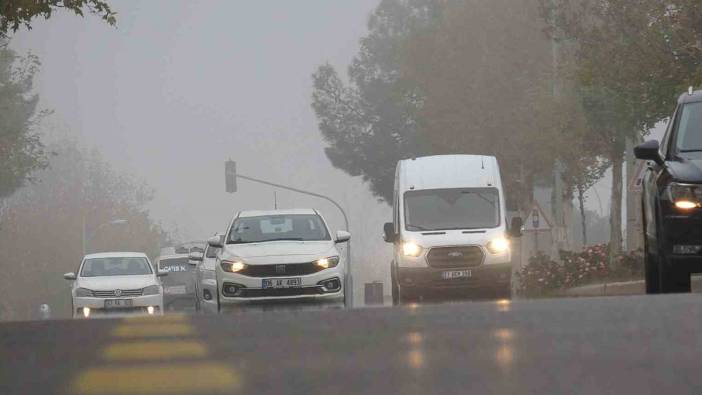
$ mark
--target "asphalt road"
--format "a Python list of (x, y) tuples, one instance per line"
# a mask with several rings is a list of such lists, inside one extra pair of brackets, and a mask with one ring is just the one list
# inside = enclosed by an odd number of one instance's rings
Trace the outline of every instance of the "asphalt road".
[(351, 310), (250, 312), (213, 316), (172, 315), (159, 318), (59, 321), (5, 323), (0, 326), (0, 394), (302, 394), (632, 394), (677, 394), (702, 392), (702, 295), (670, 295), (465, 303)]

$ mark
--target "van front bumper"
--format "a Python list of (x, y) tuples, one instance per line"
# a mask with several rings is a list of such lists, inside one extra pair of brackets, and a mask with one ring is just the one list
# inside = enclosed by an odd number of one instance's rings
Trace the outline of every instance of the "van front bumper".
[[(509, 288), (511, 285), (512, 267), (511, 263), (504, 263), (500, 264), (495, 264), (481, 265), (476, 267), (444, 268), (422, 267), (418, 268), (414, 267), (410, 268), (402, 267), (397, 267), (397, 282), (404, 291), (422, 290), (463, 289), (494, 289)], [(470, 277), (466, 277), (453, 279), (443, 279), (443, 272), (461, 271), (470, 270)]]

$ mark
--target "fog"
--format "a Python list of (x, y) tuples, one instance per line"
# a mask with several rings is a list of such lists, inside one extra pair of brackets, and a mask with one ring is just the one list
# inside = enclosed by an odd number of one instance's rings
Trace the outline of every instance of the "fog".
[[(119, 14), (116, 29), (95, 18), (58, 14), (47, 21), (36, 20), (31, 30), (16, 33), (10, 45), (20, 53), (31, 51), (43, 62), (36, 86), (42, 108), (54, 110), (43, 128), (47, 141), (66, 130), (103, 154), (114, 166), (141, 178), (157, 191), (150, 209), (153, 216), (184, 239), (202, 239), (223, 229), (235, 210), (253, 208), (274, 208), (274, 189), (240, 181), (238, 193), (231, 195), (224, 192), (223, 162), (230, 158), (236, 160), (241, 173), (329, 195), (346, 208), (351, 221), (357, 289), (363, 281), (384, 280), (391, 250), (381, 240), (381, 224), (391, 216), (388, 206), (378, 203), (361, 181), (333, 168), (323, 152), (324, 147), (310, 103), (311, 74), (317, 65), (327, 61), (343, 70), (358, 50), (358, 41), (366, 30), (366, 20), (378, 0), (358, 0), (342, 2), (312, 0), (300, 2), (279, 1), (273, 2), (225, 1), (214, 2), (128, 1), (110, 2)], [(334, 229), (343, 229), (342, 218), (335, 208), (326, 202), (278, 190), (278, 207), (319, 207)]]

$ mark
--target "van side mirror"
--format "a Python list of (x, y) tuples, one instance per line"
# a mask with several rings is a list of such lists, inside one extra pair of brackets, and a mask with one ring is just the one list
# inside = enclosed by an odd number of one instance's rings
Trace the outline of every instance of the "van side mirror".
[(217, 235), (212, 237), (207, 240), (208, 245), (215, 248), (223, 248), (223, 241), (221, 235)]
[(383, 228), (384, 232), (384, 241), (388, 243), (394, 243), (397, 239), (397, 233), (396, 235), (394, 224), (390, 222), (384, 224)]
[(336, 232), (335, 244), (336, 243), (341, 243), (349, 241), (351, 237), (351, 235), (349, 232), (340, 230)]
[(511, 237), (521, 237), (522, 235), (523, 219), (520, 217), (514, 217), (511, 221), (509, 232), (508, 232)]
[(69, 280), (72, 281), (77, 279), (77, 277), (75, 273), (73, 272), (68, 272), (70, 273), (65, 273), (63, 276), (65, 280)]
[(197, 263), (203, 261), (203, 254), (200, 252), (191, 252), (189, 255), (189, 259), (188, 263), (191, 265), (197, 265)]
[(662, 165), (664, 162), (659, 153), (660, 147), (658, 140), (650, 140), (638, 145), (634, 149), (634, 154), (637, 159), (644, 160), (649, 160), (653, 161), (659, 165)]

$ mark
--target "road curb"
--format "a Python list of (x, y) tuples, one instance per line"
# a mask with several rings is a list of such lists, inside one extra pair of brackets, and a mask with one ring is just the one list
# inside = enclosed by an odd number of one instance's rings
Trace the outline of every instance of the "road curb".
[[(635, 295), (645, 294), (645, 284), (643, 280), (637, 280), (635, 281), (618, 282), (595, 284), (581, 286), (568, 289), (563, 291), (564, 296), (578, 297), (583, 296), (612, 296)], [(693, 292), (702, 292), (702, 277), (698, 276), (692, 276), (692, 284)]]

